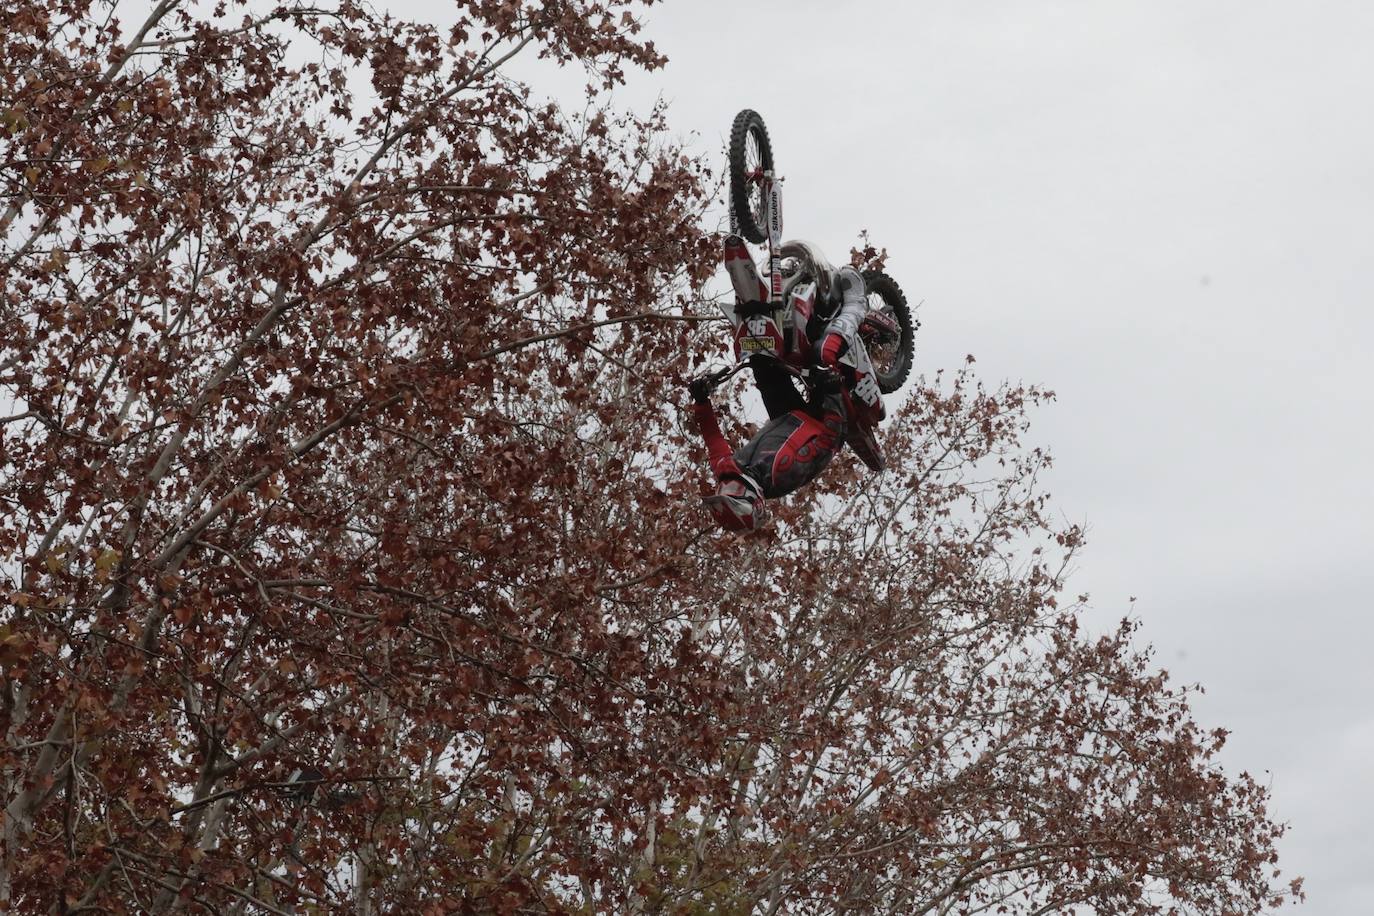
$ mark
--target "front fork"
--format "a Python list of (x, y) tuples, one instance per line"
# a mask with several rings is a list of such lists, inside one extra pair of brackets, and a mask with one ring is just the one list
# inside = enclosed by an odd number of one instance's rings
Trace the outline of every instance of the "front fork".
[(782, 281), (781, 260), (782, 232), (782, 211), (780, 182), (776, 180), (773, 171), (764, 171), (762, 179), (763, 198), (766, 202), (766, 219), (770, 275), (770, 302), (775, 310), (782, 306)]

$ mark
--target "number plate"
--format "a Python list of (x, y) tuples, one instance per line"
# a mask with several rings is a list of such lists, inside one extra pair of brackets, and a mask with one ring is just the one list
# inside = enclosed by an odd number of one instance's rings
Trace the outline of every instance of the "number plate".
[(876, 381), (872, 375), (866, 374), (857, 380), (853, 388), (854, 392), (859, 396), (862, 401), (872, 406), (879, 404), (881, 397), (881, 393)]

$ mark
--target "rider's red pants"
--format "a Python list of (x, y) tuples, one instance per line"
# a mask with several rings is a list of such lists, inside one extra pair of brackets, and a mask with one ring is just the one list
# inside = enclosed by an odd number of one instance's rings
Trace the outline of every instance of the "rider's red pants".
[(732, 475), (747, 475), (758, 484), (767, 498), (784, 496), (809, 482), (823, 470), (843, 444), (845, 426), (842, 406), (837, 398), (829, 398), (818, 407), (793, 409), (768, 421), (750, 441), (733, 452), (720, 429), (713, 407), (708, 403), (695, 405), (695, 415), (709, 454), (711, 468), (717, 479)]

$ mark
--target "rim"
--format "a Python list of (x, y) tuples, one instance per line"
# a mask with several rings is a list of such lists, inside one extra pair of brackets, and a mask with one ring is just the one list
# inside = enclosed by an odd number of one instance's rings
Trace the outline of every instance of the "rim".
[(765, 217), (762, 187), (763, 165), (762, 149), (756, 132), (751, 128), (746, 134), (745, 155), (745, 177), (749, 184), (748, 190), (749, 208), (757, 224), (762, 226)]

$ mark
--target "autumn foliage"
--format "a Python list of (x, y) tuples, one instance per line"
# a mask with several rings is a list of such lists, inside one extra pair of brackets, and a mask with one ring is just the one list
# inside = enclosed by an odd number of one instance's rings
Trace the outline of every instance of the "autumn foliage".
[[(849, 456), (781, 508), (765, 534), (737, 540), (712, 531), (697, 504), (705, 473), (680, 389), (696, 362), (721, 354), (723, 333), (703, 292), (717, 248), (702, 219), (715, 185), (706, 162), (673, 145), (663, 111), (617, 115), (599, 93), (631, 66), (661, 66), (626, 0), (458, 1), (452, 30), (399, 21), (355, 2), (197, 6), (161, 0), (145, 21), (122, 23), (92, 0), (0, 0), (0, 586), (3, 837), (0, 908), (23, 912), (945, 912), (1254, 913), (1282, 898), (1264, 789), (1215, 765), (1224, 732), (1203, 730), (1124, 625), (1104, 638), (1084, 635), (1062, 577), (1081, 535), (1052, 521), (1036, 477), (1049, 459), (1022, 441), (1039, 389), (981, 386), (968, 367), (913, 383), (885, 427), (889, 472), (873, 477)], [(505, 74), (521, 53), (588, 69), (588, 107), (565, 111)]]

